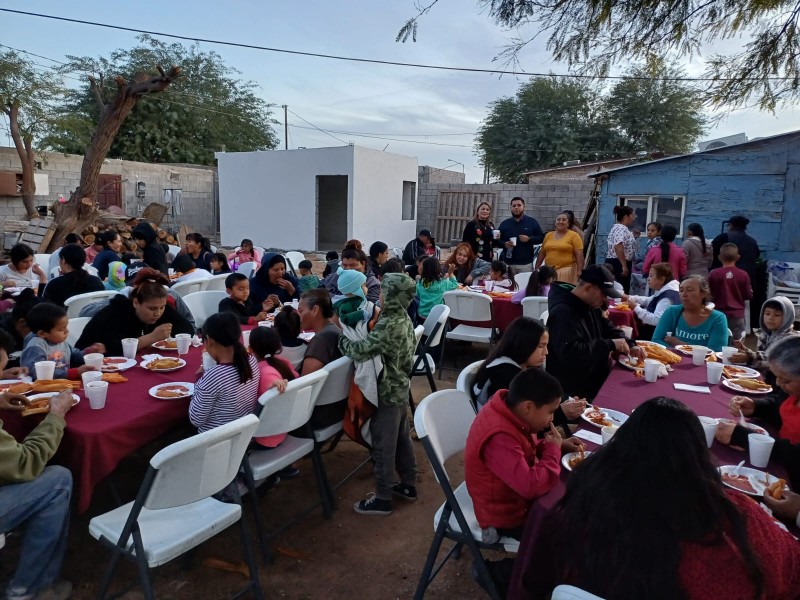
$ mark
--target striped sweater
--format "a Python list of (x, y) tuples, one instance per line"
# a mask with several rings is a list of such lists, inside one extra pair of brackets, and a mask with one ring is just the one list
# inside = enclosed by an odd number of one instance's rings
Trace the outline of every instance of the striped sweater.
[(249, 354), (249, 362), (253, 372), (253, 378), (242, 384), (234, 364), (219, 364), (206, 371), (195, 386), (194, 394), (189, 407), (190, 421), (201, 433), (230, 422), (253, 412), (258, 398), (260, 374), (256, 358)]

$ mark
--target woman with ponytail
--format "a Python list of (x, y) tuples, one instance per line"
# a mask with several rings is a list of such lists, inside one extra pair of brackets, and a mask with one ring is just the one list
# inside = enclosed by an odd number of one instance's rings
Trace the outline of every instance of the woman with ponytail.
[(687, 260), (686, 255), (683, 249), (674, 243), (678, 233), (677, 228), (671, 225), (665, 225), (661, 231), (661, 244), (650, 249), (645, 258), (642, 270), (643, 274), (647, 276), (652, 265), (658, 263), (668, 263), (672, 269), (673, 275), (679, 281), (683, 279), (687, 273)]
[(258, 399), (260, 378), (260, 373), (256, 358), (249, 354), (241, 342), (241, 328), (235, 314), (225, 312), (212, 315), (205, 321), (203, 329), (205, 341), (205, 350), (217, 364), (202, 374), (195, 386), (194, 394), (189, 407), (190, 421), (201, 433), (232, 421), (253, 412)]

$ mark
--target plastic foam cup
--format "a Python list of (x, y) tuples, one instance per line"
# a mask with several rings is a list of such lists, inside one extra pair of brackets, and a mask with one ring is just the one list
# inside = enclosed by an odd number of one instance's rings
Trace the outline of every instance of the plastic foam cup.
[(655, 359), (645, 359), (644, 373), (645, 381), (650, 382), (657, 382), (658, 376), (662, 363)]
[(85, 385), (85, 394), (89, 401), (91, 408), (96, 410), (104, 408), (106, 401), (109, 382), (101, 381), (92, 381)]
[(122, 347), (123, 357), (130, 359), (135, 359), (138, 348), (138, 338), (126, 338), (121, 341)]
[(246, 350), (247, 349), (249, 348), (249, 340), (251, 332), (250, 330), (246, 331), (242, 331), (242, 342)]
[(713, 418), (704, 416), (697, 417), (698, 418), (703, 428), (705, 434), (707, 446), (710, 448), (712, 446), (717, 428), (718, 424), (718, 420)]
[(55, 361), (39, 361), (34, 364), (34, 367), (37, 380), (52, 380), (54, 377), (55, 365), (56, 365)]
[(720, 381), (724, 366), (722, 363), (718, 362), (706, 362), (707, 374), (707, 382), (712, 385), (717, 385)]
[(191, 341), (192, 337), (190, 334), (178, 334), (175, 336), (176, 342), (178, 355), (187, 354), (191, 345)]
[(207, 371), (217, 364), (215, 360), (211, 356), (209, 353), (204, 351), (202, 355), (202, 365), (204, 370)]
[(494, 286), (494, 281), (490, 280), (485, 280), (484, 285), (485, 291), (490, 292), (493, 290)]
[(87, 366), (96, 368), (98, 370), (102, 369), (103, 364), (103, 360), (104, 356), (100, 353), (92, 353), (84, 355), (84, 362)]
[(619, 328), (627, 339), (632, 339), (633, 335), (633, 328), (629, 326), (620, 326)]
[(738, 351), (737, 347), (727, 346), (723, 346), (721, 350), (722, 352), (723, 362), (726, 364), (730, 364), (730, 360)]
[(601, 428), (601, 433), (602, 443), (605, 444), (612, 438), (619, 426), (612, 425), (608, 425)]
[(755, 467), (765, 468), (768, 464), (769, 460), (775, 441), (772, 437), (762, 434), (753, 433), (748, 436), (750, 463)]
[(497, 229), (494, 229), (493, 232), (493, 237), (495, 240), (499, 240), (501, 236), (501, 231)]
[(86, 390), (89, 382), (101, 380), (102, 376), (102, 372), (98, 371), (87, 371), (81, 374), (81, 376), (84, 390)]
[(696, 345), (692, 347), (692, 355), (693, 365), (698, 366), (702, 366), (708, 353), (708, 348), (704, 346), (698, 346)]

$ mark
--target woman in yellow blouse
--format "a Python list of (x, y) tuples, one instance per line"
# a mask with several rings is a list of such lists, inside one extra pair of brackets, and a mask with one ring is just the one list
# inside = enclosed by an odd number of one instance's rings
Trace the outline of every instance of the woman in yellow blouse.
[(574, 284), (577, 283), (578, 275), (584, 268), (583, 241), (581, 237), (569, 228), (569, 216), (565, 213), (559, 213), (556, 218), (555, 225), (555, 230), (546, 234), (536, 262), (537, 271), (543, 263), (554, 268), (557, 274), (557, 280)]

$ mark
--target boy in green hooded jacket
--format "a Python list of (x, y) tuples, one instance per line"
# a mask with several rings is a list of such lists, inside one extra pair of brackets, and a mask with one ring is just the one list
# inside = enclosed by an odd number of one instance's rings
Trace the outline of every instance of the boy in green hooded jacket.
[[(411, 502), (416, 500), (416, 465), (413, 446), (410, 438), (407, 408), (410, 380), (409, 376), (416, 344), (413, 325), (406, 311), (416, 293), (414, 281), (405, 274), (391, 273), (385, 276), (381, 285), (381, 300), (382, 312), (374, 328), (365, 340), (351, 341), (342, 335), (339, 341), (339, 350), (356, 361), (365, 361), (377, 355), (382, 355), (384, 368), (378, 384), (379, 406), (370, 421), (370, 432), (372, 440), (376, 491), (354, 505), (354, 510), (361, 514), (386, 516), (392, 513), (392, 494)], [(398, 484), (395, 479), (395, 468), (400, 477)]]

